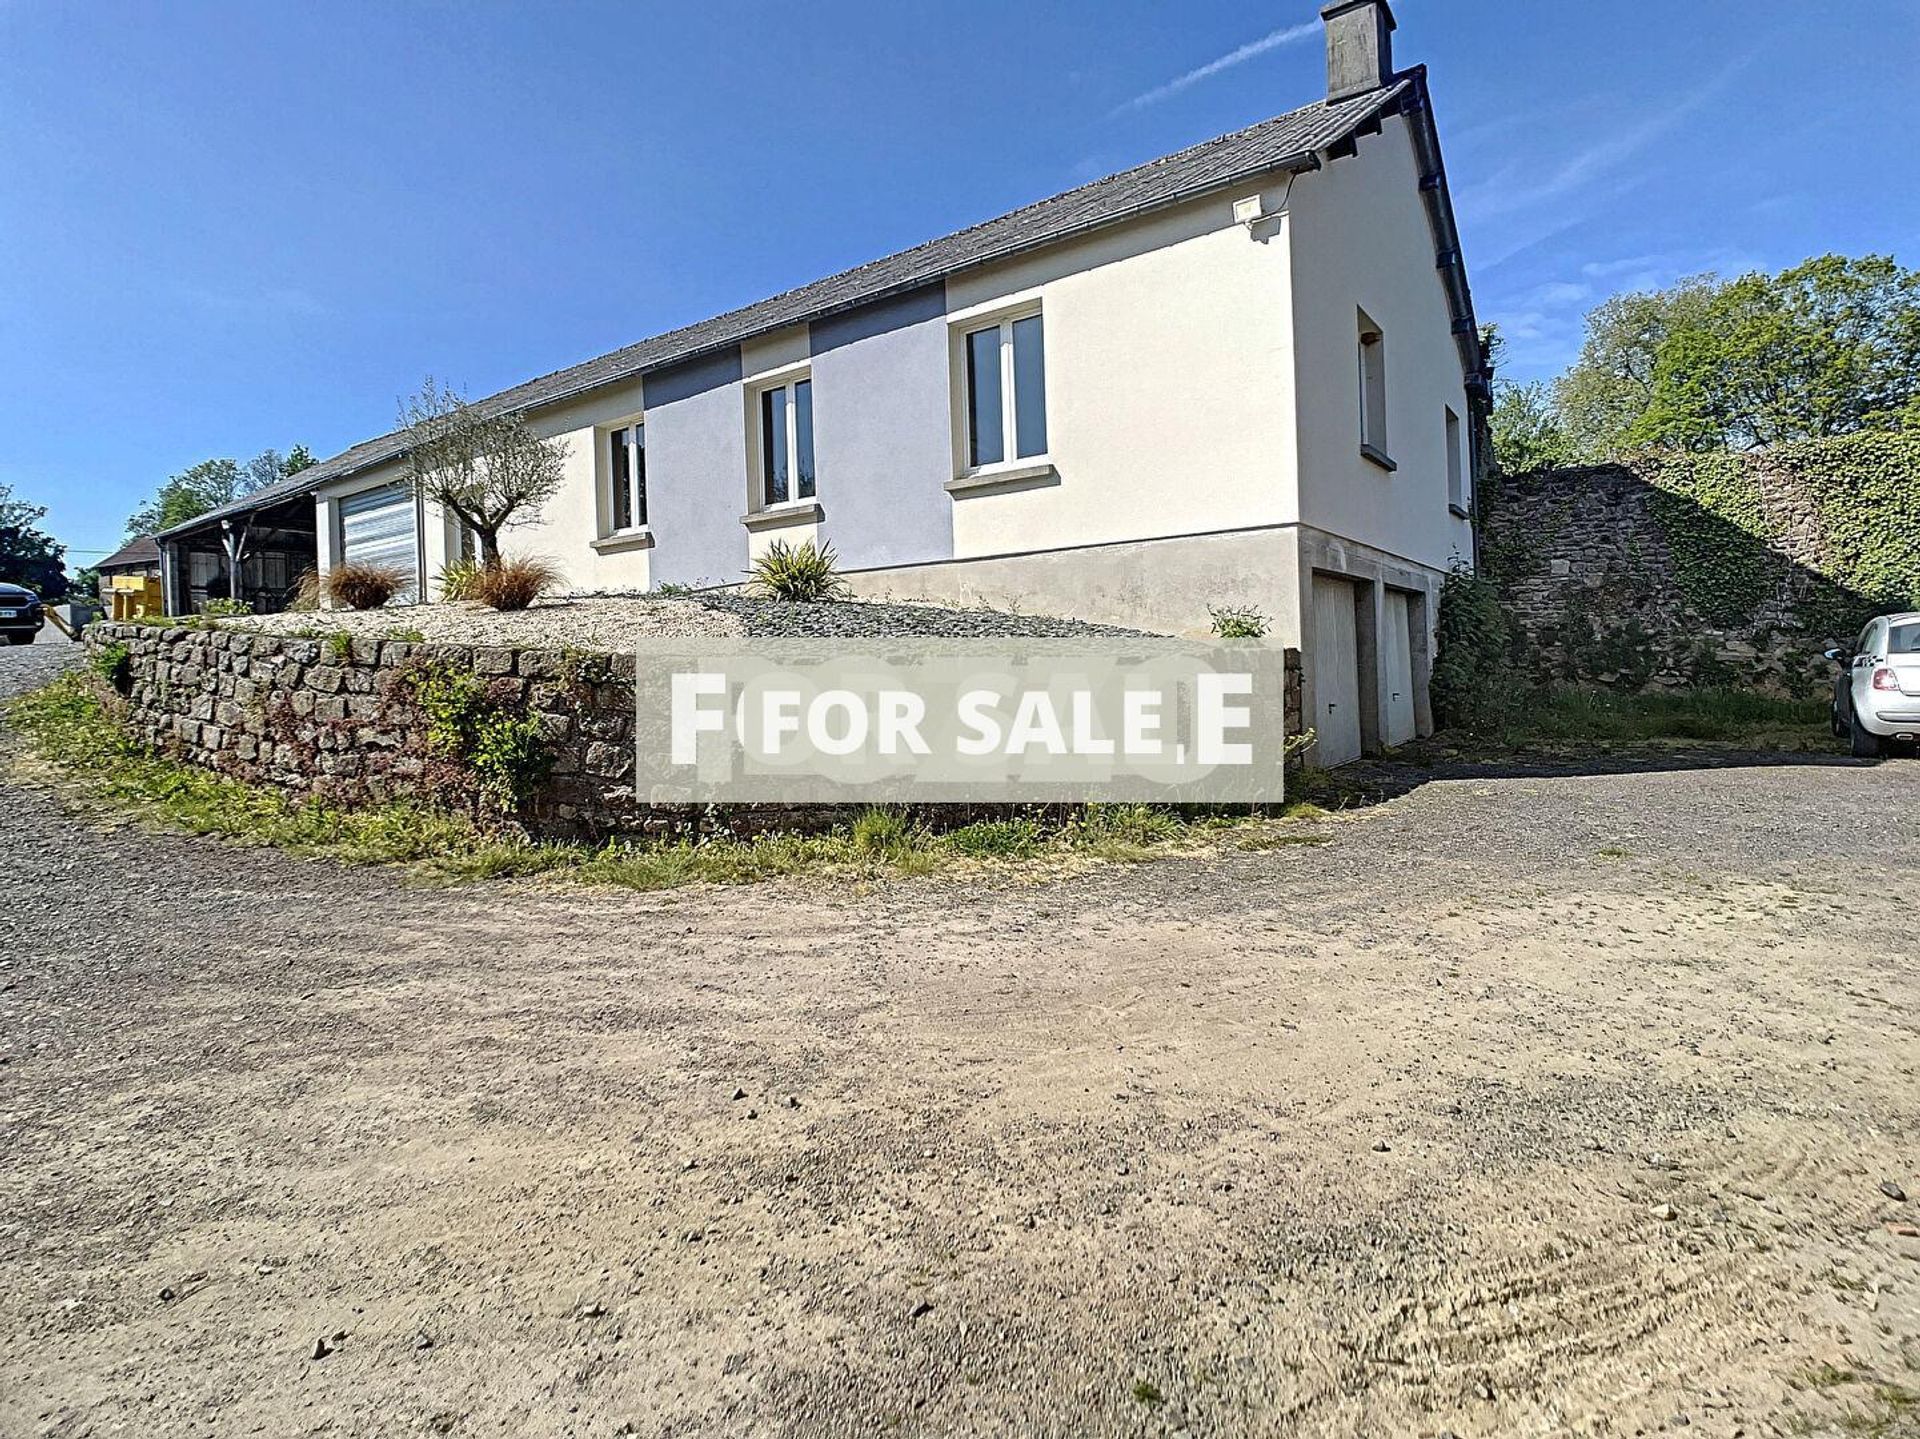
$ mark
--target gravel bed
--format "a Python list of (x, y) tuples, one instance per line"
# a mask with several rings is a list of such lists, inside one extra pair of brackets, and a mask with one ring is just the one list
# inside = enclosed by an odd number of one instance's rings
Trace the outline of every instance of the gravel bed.
[(854, 601), (801, 605), (728, 593), (680, 597), (600, 595), (547, 598), (523, 611), (503, 613), (473, 603), (441, 603), (366, 611), (293, 612), (221, 621), (227, 627), (282, 634), (316, 631), (375, 637), (417, 633), (424, 641), (623, 652), (644, 638), (731, 637), (847, 638), (913, 636), (952, 638), (1028, 637), (1051, 638), (1138, 633), (1071, 619), (929, 605)]

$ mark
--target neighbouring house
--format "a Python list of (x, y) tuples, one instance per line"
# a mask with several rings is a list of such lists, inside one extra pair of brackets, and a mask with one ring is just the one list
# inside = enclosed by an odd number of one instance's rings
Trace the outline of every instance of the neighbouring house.
[[(1271, 617), (1273, 640), (1302, 650), (1307, 712), (1325, 766), (1429, 729), (1426, 683), (1438, 588), (1449, 565), (1473, 560), (1471, 507), (1488, 381), (1423, 68), (1394, 69), (1388, 0), (1342, 0), (1325, 6), (1329, 93), (1316, 103), (903, 252), (518, 386), (481, 401), (568, 441), (568, 484), (507, 547), (554, 561), (573, 590), (732, 583), (773, 539), (832, 541), (858, 595), (1004, 605), (1179, 633), (1205, 634), (1209, 606), (1252, 605)], [(247, 522), (321, 571), (345, 559), (400, 564), (430, 600), (436, 572), (464, 547), (459, 527), (415, 500), (399, 435), (389, 433), (161, 536), (170, 605), (190, 607), (222, 564), (221, 526)]]
[(137, 536), (96, 565), (100, 598), (108, 618), (115, 620), (132, 619), (162, 613), (161, 551), (153, 535)]

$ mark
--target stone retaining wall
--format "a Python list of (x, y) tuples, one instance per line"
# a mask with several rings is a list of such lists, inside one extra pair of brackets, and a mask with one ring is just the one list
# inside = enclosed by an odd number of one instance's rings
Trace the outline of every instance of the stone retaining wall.
[[(124, 645), (128, 658), (116, 687), (127, 701), (127, 721), (135, 737), (161, 751), (222, 774), (350, 808), (408, 799), (468, 807), (478, 794), (470, 771), (431, 746), (428, 723), (405, 680), (410, 669), (441, 665), (479, 675), (493, 704), (537, 719), (553, 763), (522, 806), (518, 819), (531, 832), (545, 838), (595, 840), (616, 836), (690, 837), (820, 829), (849, 817), (847, 806), (659, 805), (636, 798), (634, 791), (634, 658), (546, 650), (411, 643), (369, 638), (289, 638), (236, 630), (102, 623), (85, 632), (93, 653)], [(1288, 651), (1289, 726), (1297, 725), (1298, 652)]]
[[(1773, 537), (1763, 541), (1721, 523), (1626, 466), (1595, 466), (1504, 478), (1483, 515), (1482, 563), (1495, 580), (1517, 636), (1516, 658), (1541, 679), (1592, 683), (1634, 691), (1732, 685), (1791, 697), (1822, 693), (1833, 671), (1820, 652), (1851, 637), (1859, 603), (1818, 572), (1824, 541), (1814, 503), (1787, 478), (1760, 473), (1759, 493)], [(1670, 527), (1677, 515), (1700, 527), (1754, 577), (1752, 591), (1733, 614), (1709, 614), (1691, 595)]]
[(407, 643), (388, 640), (287, 638), (237, 631), (97, 623), (86, 633), (93, 650), (123, 644), (129, 655), (119, 687), (128, 702), (128, 724), (137, 738), (169, 754), (226, 775), (350, 808), (412, 798), (466, 807), (475, 799), (474, 779), (459, 762), (433, 751), (427, 723), (403, 678), (409, 667), (442, 665), (478, 674), (494, 704), (536, 717), (552, 757), (552, 766), (521, 808), (520, 822), (540, 837), (592, 840), (618, 835), (684, 836), (820, 828), (845, 816), (833, 807), (658, 805), (636, 799), (633, 791), (634, 657), (586, 656), (560, 651)]

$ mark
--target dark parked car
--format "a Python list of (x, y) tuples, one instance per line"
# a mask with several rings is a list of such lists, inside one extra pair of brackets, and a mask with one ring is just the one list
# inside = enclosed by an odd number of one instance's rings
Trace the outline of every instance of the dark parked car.
[(38, 595), (19, 585), (0, 583), (0, 632), (10, 644), (23, 644), (32, 643), (46, 623), (44, 607)]

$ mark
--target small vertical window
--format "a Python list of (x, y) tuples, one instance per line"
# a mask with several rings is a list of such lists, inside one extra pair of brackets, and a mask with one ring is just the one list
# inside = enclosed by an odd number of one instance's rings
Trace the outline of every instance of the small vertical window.
[(607, 498), (607, 515), (610, 532), (617, 533), (642, 528), (647, 524), (644, 425), (639, 423), (611, 430), (608, 435)]
[(792, 401), (795, 434), (794, 459), (797, 498), (807, 499), (815, 496), (813, 424), (810, 380), (800, 380), (794, 384)]
[(789, 462), (786, 388), (777, 388), (761, 393), (761, 445), (763, 492), (765, 504), (785, 503), (789, 497)]
[(999, 463), (1005, 458), (999, 326), (968, 333), (966, 338), (969, 445), (969, 464), (976, 467)]
[(1034, 315), (1014, 321), (1011, 327), (1016, 457), (1027, 458), (1044, 454), (1047, 449), (1047, 425), (1044, 380), (1044, 339), (1042, 316)]
[(1449, 406), (1445, 412), (1445, 426), (1448, 502), (1453, 508), (1464, 511), (1467, 505), (1465, 453), (1463, 443), (1463, 428), (1459, 415)]
[(1361, 448), (1369, 458), (1388, 465), (1386, 371), (1384, 332), (1363, 311), (1359, 315), (1358, 354)]
[(817, 474), (810, 378), (802, 378), (761, 390), (758, 396), (757, 440), (760, 506), (766, 507), (815, 498)]
[(968, 468), (991, 466), (1012, 459), (1031, 459), (1048, 453), (1043, 317), (1031, 314), (969, 331), (964, 335), (966, 452)]

